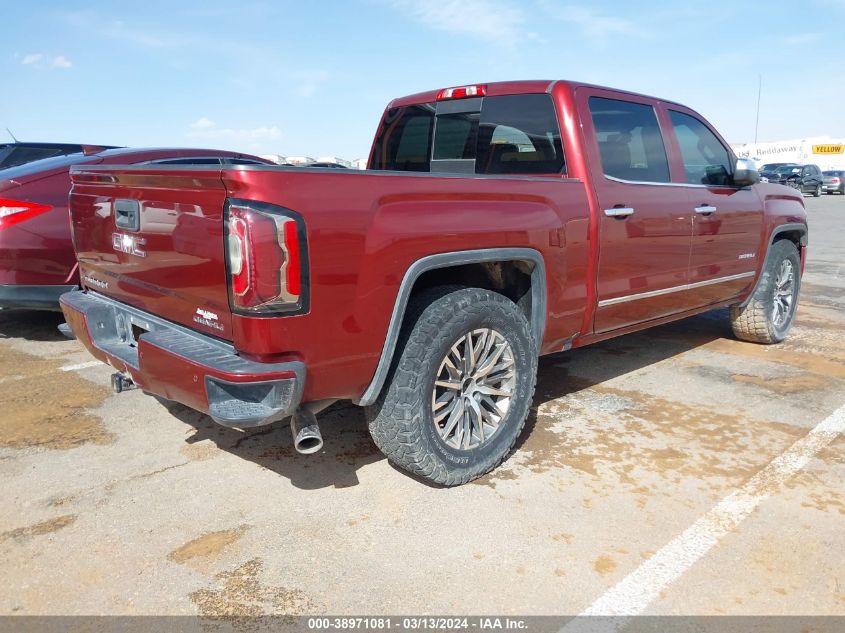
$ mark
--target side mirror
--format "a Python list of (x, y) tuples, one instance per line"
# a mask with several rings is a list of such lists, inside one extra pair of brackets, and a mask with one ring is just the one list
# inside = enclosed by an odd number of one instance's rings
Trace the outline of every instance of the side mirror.
[(736, 186), (749, 186), (754, 184), (760, 182), (760, 176), (754, 162), (749, 159), (741, 158), (737, 160), (735, 171), (733, 175), (733, 181)]

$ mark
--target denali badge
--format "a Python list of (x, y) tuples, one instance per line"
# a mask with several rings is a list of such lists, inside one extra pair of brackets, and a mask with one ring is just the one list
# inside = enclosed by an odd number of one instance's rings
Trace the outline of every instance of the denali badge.
[(218, 315), (215, 313), (198, 307), (195, 314), (205, 319), (216, 321), (218, 320)]
[(218, 315), (215, 313), (201, 308), (197, 308), (193, 321), (199, 324), (218, 330), (223, 331), (223, 326), (218, 321)]
[(108, 282), (102, 281), (93, 277), (87, 275), (82, 278), (88, 285), (96, 287), (102, 289), (107, 289), (109, 285)]
[(144, 245), (146, 240), (144, 238), (118, 233), (113, 233), (112, 238), (112, 245), (114, 250), (136, 256), (141, 257), (146, 257), (146, 252), (139, 247)]

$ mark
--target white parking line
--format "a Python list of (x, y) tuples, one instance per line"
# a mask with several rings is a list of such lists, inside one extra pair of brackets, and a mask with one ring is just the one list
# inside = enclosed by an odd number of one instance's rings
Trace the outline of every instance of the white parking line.
[[(640, 614), (659, 596), (660, 592), (686, 572), (727, 534), (735, 528), (765, 500), (778, 491), (784, 482), (803, 468), (814, 455), (827, 446), (841, 433), (845, 432), (845, 405), (843, 405), (767, 465), (740, 488), (725, 498), (686, 530), (595, 601), (592, 605), (562, 628), (564, 633), (595, 631), (621, 630), (627, 625), (630, 617)], [(583, 618), (579, 616), (621, 616), (609, 621), (598, 618)]]
[(103, 365), (103, 363), (99, 361), (89, 361), (81, 363), (68, 365), (60, 367), (60, 370), (67, 372), (71, 371), (75, 371), (92, 367), (100, 365)]

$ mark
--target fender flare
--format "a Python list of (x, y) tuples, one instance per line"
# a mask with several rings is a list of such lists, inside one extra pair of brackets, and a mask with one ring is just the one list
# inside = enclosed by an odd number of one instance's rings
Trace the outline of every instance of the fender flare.
[(376, 370), (367, 388), (355, 404), (366, 406), (375, 402), (386, 380), (391, 365), (413, 286), (419, 277), (427, 271), (454, 266), (495, 261), (529, 261), (535, 265), (531, 273), (531, 288), (532, 310), (530, 322), (532, 333), (538, 353), (543, 339), (546, 320), (547, 292), (545, 266), (542, 254), (537, 250), (530, 248), (504, 247), (433, 254), (415, 261), (405, 272), (397, 294), (384, 343)]
[(736, 307), (746, 307), (755, 293), (762, 277), (762, 273), (768, 263), (769, 255), (771, 251), (771, 247), (775, 240), (776, 236), (782, 233), (792, 231), (799, 231), (801, 235), (800, 243), (801, 247), (805, 247), (808, 242), (808, 225), (800, 223), (790, 223), (777, 226), (773, 229), (765, 246), (766, 252), (759, 272), (752, 289), (744, 300), (736, 305)]

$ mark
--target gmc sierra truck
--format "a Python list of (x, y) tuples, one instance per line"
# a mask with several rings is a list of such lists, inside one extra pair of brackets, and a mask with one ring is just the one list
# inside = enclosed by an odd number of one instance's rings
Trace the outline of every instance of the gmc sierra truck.
[(539, 355), (559, 352), (728, 305), (735, 335), (744, 340), (773, 344), (785, 339), (795, 314), (807, 243), (807, 219), (801, 194), (785, 186), (761, 183), (752, 163), (738, 159), (703, 117), (681, 104), (627, 92), (566, 81), (521, 81), (454, 87), (392, 100), (382, 116), (366, 171), (258, 166), (75, 166), (70, 204), (82, 289), (61, 296), (68, 325), (93, 354), (118, 370), (112, 381), (116, 390), (134, 386), (209, 414), (217, 423), (242, 429), (290, 418), (296, 449), (307, 454), (323, 446), (316, 415), (333, 401), (350, 400), (364, 407), (372, 439), (393, 463), (436, 484), (459, 485), (487, 473), (505, 459), (523, 428), (533, 396)]

